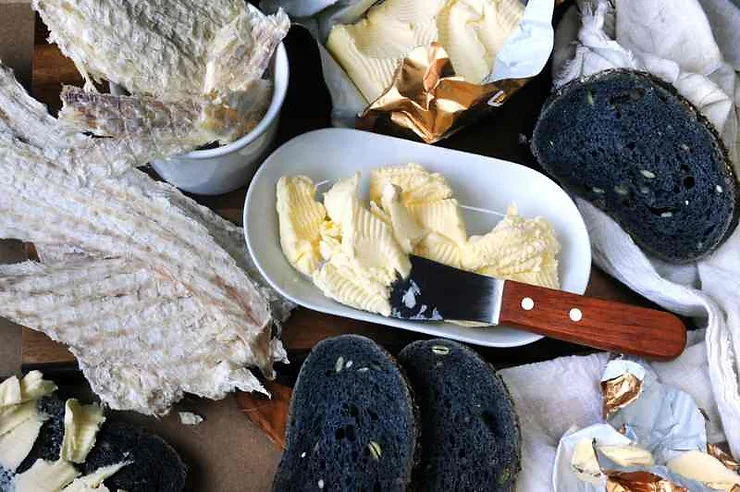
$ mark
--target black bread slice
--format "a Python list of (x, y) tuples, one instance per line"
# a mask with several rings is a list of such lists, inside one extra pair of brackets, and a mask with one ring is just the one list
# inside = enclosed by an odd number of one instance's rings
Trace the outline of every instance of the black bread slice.
[(729, 235), (737, 224), (737, 180), (722, 143), (711, 123), (670, 85), (648, 74), (621, 69), (601, 72), (590, 77), (570, 82), (555, 93), (546, 103), (534, 130), (531, 148), (539, 163), (567, 189), (592, 203), (615, 219), (646, 252), (671, 263), (685, 263), (701, 258), (717, 248)]
[(293, 393), (286, 436), (286, 446), (273, 483), (273, 490), (278, 492), (301, 491), (404, 491), (410, 480), (413, 463), (417, 430), (412, 397), (407, 383), (399, 367), (387, 353), (370, 339), (354, 335), (345, 335), (325, 340), (316, 345), (302, 366)]
[[(126, 460), (133, 462), (103, 482), (111, 490), (162, 492), (179, 492), (184, 488), (186, 476), (186, 467), (175, 450), (160, 437), (139, 427), (126, 423), (107, 420), (101, 427), (96, 437), (95, 445), (88, 455), (84, 463), (76, 466), (83, 475), (93, 472), (101, 467), (116, 464)], [(52, 395), (40, 399), (38, 403), (39, 411), (49, 416), (42, 426), (38, 437), (28, 455), (16, 471), (21, 473), (29, 468), (39, 459), (54, 461), (59, 458), (64, 431), (65, 400)]]
[(91, 473), (101, 467), (132, 460), (133, 464), (124, 467), (111, 477), (105, 480), (104, 484), (111, 490), (163, 492), (178, 492), (184, 489), (187, 469), (176, 451), (161, 437), (140, 427), (124, 422), (106, 421), (98, 432), (95, 445), (88, 455), (85, 462), (78, 467), (83, 474)]
[(512, 491), (520, 468), (520, 432), (512, 401), (504, 382), (491, 366), (473, 351), (458, 343), (447, 340), (435, 339), (414, 342), (403, 349), (397, 358), (409, 377), (420, 411), (421, 423), (420, 442), (421, 458), (413, 473), (413, 489), (420, 491)]

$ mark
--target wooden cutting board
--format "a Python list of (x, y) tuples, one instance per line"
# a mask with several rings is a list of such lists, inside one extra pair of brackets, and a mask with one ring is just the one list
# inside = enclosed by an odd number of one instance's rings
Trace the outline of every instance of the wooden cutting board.
[[(282, 445), (292, 385), (302, 362), (310, 349), (321, 339), (348, 333), (356, 333), (370, 337), (385, 347), (393, 355), (409, 343), (424, 336), (413, 332), (327, 315), (299, 308), (285, 325), (282, 337), (291, 361), (290, 365), (279, 365), (277, 381), (265, 383), (273, 396), (272, 400), (249, 394), (237, 395), (238, 404), (249, 418), (264, 430), (273, 441)], [(522, 145), (522, 137), (529, 134), (543, 102), (549, 94), (551, 83), (547, 67), (541, 75), (530, 82), (494, 114), (441, 143), (446, 147), (502, 158), (532, 166), (536, 165), (526, 145)], [(315, 44), (309, 34), (300, 28), (293, 28), (285, 41), (291, 64), (290, 82), (278, 130), (278, 141), (282, 142), (307, 131), (330, 125), (330, 98), (322, 80)], [(81, 84), (82, 80), (71, 61), (61, 55), (57, 48), (46, 43), (47, 32), (39, 20), (37, 25), (32, 94), (55, 111), (59, 108), (59, 93), (62, 84)], [(77, 363), (70, 352), (41, 333), (24, 328), (22, 351), (23, 369), (39, 368), (47, 372), (77, 371)], [(498, 367), (503, 367), (545, 360), (564, 355), (589, 352), (584, 348), (553, 340), (544, 339), (528, 346), (504, 349), (479, 348), (481, 355)], [(652, 304), (594, 267), (587, 295), (647, 306)], [(241, 222), (245, 188), (219, 197), (193, 197), (237, 225)]]

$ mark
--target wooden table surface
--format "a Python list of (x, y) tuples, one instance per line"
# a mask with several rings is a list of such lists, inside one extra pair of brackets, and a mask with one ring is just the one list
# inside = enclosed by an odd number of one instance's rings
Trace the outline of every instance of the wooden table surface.
[[(320, 339), (345, 333), (359, 333), (374, 339), (394, 354), (410, 341), (427, 337), (413, 332), (322, 314), (299, 307), (284, 327), (283, 340), (293, 363), (288, 366), (280, 365), (278, 383), (270, 385), (277, 397), (271, 402), (259, 402), (249, 397), (243, 397), (243, 405), (259, 409), (249, 413), (273, 437), (279, 440), (284, 412), (291, 391), (279, 384), (291, 385), (305, 355)], [(540, 108), (550, 91), (551, 81), (548, 66), (542, 74), (531, 81), (504, 105), (474, 124), (437, 145), (507, 160), (538, 168), (526, 144), (521, 144), (521, 135), (530, 136)], [(278, 131), (278, 144), (307, 131), (330, 126), (330, 98), (321, 75), (317, 48), (304, 28), (294, 27), (285, 41), (290, 61), (290, 80)], [(36, 42), (33, 69), (32, 93), (55, 113), (60, 107), (59, 94), (62, 84), (82, 85), (82, 80), (72, 62), (61, 55), (56, 46), (46, 44), (46, 27), (37, 19)], [(589, 349), (550, 339), (544, 339), (526, 346), (515, 348), (478, 348), (479, 352), (498, 368), (544, 360), (563, 355), (588, 353)], [(25, 330), (23, 361), (27, 367), (50, 362), (65, 363), (73, 362), (71, 354), (39, 333)], [(652, 304), (595, 267), (586, 293), (591, 296), (617, 300), (647, 306)], [(240, 224), (246, 187), (228, 194), (215, 197), (192, 197), (229, 220)]]

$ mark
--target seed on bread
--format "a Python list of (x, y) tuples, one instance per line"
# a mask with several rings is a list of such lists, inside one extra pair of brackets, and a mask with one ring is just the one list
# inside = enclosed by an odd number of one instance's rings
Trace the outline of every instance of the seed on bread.
[(449, 348), (443, 345), (433, 345), (431, 349), (435, 354), (440, 355), (445, 355), (449, 354)]

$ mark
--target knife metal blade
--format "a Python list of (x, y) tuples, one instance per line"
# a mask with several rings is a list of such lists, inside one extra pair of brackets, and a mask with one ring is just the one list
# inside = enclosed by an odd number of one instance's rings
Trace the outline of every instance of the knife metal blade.
[(411, 274), (406, 278), (397, 280), (391, 287), (390, 303), (392, 317), (411, 320), (428, 321), (455, 320), (483, 322), (494, 325), (498, 324), (504, 284), (503, 280), (461, 270), (420, 257), (411, 255)]

